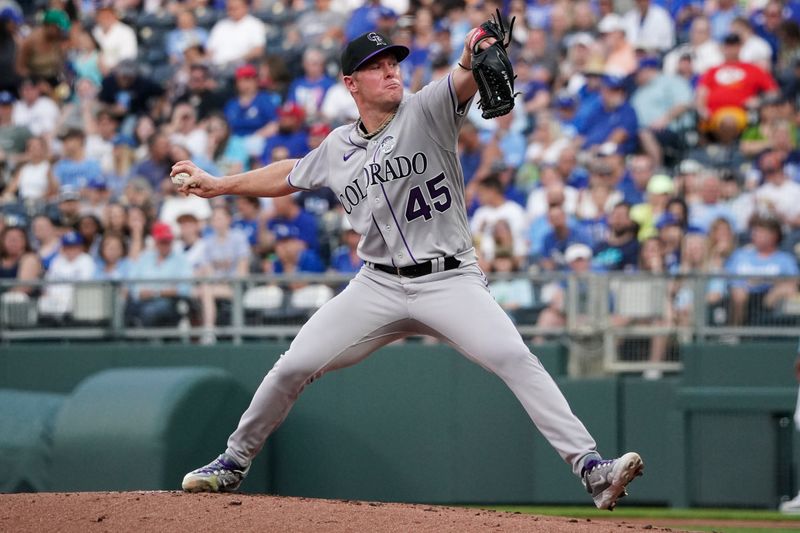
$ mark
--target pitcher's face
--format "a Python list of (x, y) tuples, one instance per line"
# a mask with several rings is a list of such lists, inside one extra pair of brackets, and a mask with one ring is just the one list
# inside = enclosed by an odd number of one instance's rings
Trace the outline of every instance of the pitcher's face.
[(403, 91), (402, 77), (397, 58), (389, 52), (377, 56), (365, 64), (350, 76), (345, 77), (347, 87), (354, 96), (358, 94), (365, 103), (377, 105), (385, 104), (389, 106), (396, 106), (402, 101)]

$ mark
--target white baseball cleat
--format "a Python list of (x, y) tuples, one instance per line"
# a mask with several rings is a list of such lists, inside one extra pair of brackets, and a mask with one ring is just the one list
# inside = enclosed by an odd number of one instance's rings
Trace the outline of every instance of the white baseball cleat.
[(781, 503), (779, 507), (779, 512), (786, 514), (800, 514), (800, 492), (796, 497), (790, 500)]
[(617, 500), (627, 495), (626, 487), (635, 477), (643, 475), (643, 462), (640, 456), (634, 452), (629, 452), (616, 459), (604, 460), (590, 460), (584, 467), (582, 478), (583, 483), (587, 490), (592, 496), (595, 504), (598, 509), (614, 510)]

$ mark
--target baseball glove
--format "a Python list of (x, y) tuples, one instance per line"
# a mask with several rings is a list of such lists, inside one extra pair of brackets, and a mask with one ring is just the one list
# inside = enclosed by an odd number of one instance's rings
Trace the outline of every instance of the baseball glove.
[[(507, 114), (513, 109), (515, 97), (514, 85), (515, 75), (506, 50), (510, 44), (515, 17), (511, 19), (508, 29), (504, 27), (499, 8), (496, 16), (482, 24), (471, 38), (470, 47), (472, 55), (471, 66), (473, 76), (477, 83), (480, 95), (479, 107), (482, 111), (483, 118), (488, 119), (493, 118)], [(479, 43), (488, 38), (493, 38), (497, 41), (483, 50), (478, 48)]]

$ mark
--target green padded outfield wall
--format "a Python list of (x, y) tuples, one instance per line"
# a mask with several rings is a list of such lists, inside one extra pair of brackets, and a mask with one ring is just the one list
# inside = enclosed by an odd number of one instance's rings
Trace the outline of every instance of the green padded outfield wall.
[[(49, 491), (159, 489), (179, 486), (184, 473), (219, 451), (214, 441), (224, 441), (227, 433), (224, 428), (236, 423), (238, 413), (250, 402), (248, 395), (229, 373), (217, 368), (199, 367), (179, 367), (175, 368), (125, 368), (105, 370), (85, 378), (64, 402), (55, 421)], [(255, 485), (263, 491), (266, 487), (263, 479), (255, 478)]]
[(6, 389), (0, 389), (0, 470), (3, 474), (0, 478), (0, 492), (38, 492), (48, 490), (52, 448), (52, 438), (56, 419), (66, 399), (66, 395)]
[(797, 448), (798, 434), (792, 430), (791, 418), (797, 395), (793, 365), (798, 344), (791, 342), (760, 342), (732, 346), (711, 344), (687, 346), (684, 351), (685, 377), (677, 396), (677, 403), (682, 415), (685, 454), (683, 471), (692, 473), (686, 476), (683, 494), (688, 505), (711, 507), (775, 507), (781, 498), (794, 495), (798, 487), (791, 481), (799, 455), (792, 450)]
[[(411, 343), (387, 347), (356, 367), (329, 374), (306, 389), (287, 420), (270, 441), (243, 489), (293, 495), (429, 502), (540, 503), (588, 503), (587, 496), (570, 471), (529, 422), (521, 407), (501, 381), (446, 347)], [(665, 379), (654, 384), (635, 377), (595, 380), (556, 378), (574, 410), (597, 439), (602, 453), (609, 457), (627, 449), (638, 449), (646, 459), (646, 476), (638, 480), (629, 501), (635, 504), (697, 505), (707, 502), (740, 505), (724, 496), (732, 481), (716, 471), (704, 468), (702, 481), (685, 473), (697, 467), (718, 439), (746, 442), (735, 435), (738, 428), (716, 423), (746, 407), (758, 420), (752, 430), (772, 432), (773, 426), (763, 426), (765, 417), (776, 421), (790, 413), (794, 403), (791, 370), (795, 346), (786, 344), (749, 349), (748, 344), (716, 350), (713, 346), (686, 348), (687, 368), (685, 379)], [(85, 379), (107, 369), (126, 367), (162, 368), (198, 366), (222, 368), (231, 374), (249, 397), (286, 345), (274, 343), (257, 343), (240, 346), (214, 346), (102, 344), (16, 345), (0, 347), (0, 387), (75, 396), (76, 387)], [(777, 497), (791, 492), (791, 476), (782, 476), (777, 463), (791, 457), (792, 433), (754, 435), (769, 446), (758, 458), (769, 465), (753, 473), (760, 479), (738, 480), (770, 488), (752, 500), (752, 505), (775, 506)], [(554, 374), (563, 374), (565, 358), (560, 347), (538, 347), (533, 349)], [(743, 382), (750, 383), (766, 410), (753, 411), (746, 398), (719, 408)], [(242, 409), (234, 409), (228, 422), (218, 421), (220, 436), (229, 433)], [(224, 448), (224, 436), (213, 445), (218, 452)], [(147, 482), (129, 479), (131, 489)], [(753, 354), (770, 353), (754, 364)], [(702, 415), (710, 415), (708, 436)], [(692, 404), (697, 391), (708, 394)], [(166, 479), (164, 489), (177, 488)]]
[[(567, 485), (557, 493), (569, 495), (565, 501), (586, 502), (586, 496), (569, 471), (534, 428), (513, 396), (498, 379), (466, 360), (449, 348), (414, 344), (386, 348), (357, 367), (330, 374), (307, 389), (286, 422), (270, 442), (263, 457), (270, 463), (266, 469), (254, 468), (251, 477), (263, 476), (270, 491), (285, 494), (438, 502), (470, 501), (531, 502), (538, 494), (551, 499), (556, 485)], [(230, 371), (250, 394), (286, 346), (266, 343), (236, 347), (221, 345), (216, 347), (128, 345), (46, 345), (12, 346), (0, 353), (0, 386), (71, 394), (77, 385), (80, 398), (83, 380), (107, 368), (134, 367), (218, 366)], [(614, 386), (605, 381), (582, 390), (573, 384), (575, 409), (588, 420), (599, 401), (586, 391), (596, 388), (612, 399)], [(612, 406), (588, 426), (596, 433), (604, 434), (608, 453), (616, 453), (616, 411)], [(536, 349), (547, 366), (556, 372), (565, 368), (561, 347), (541, 347)], [(251, 491), (264, 491), (251, 479), (244, 487)], [(55, 487), (66, 490), (66, 482), (56, 475)], [(130, 488), (146, 482), (142, 479), (124, 482)], [(230, 422), (223, 432), (228, 433), (236, 422)], [(217, 445), (221, 451), (225, 442), (221, 437)], [(72, 443), (66, 449), (80, 448)], [(543, 460), (546, 468), (537, 466)]]

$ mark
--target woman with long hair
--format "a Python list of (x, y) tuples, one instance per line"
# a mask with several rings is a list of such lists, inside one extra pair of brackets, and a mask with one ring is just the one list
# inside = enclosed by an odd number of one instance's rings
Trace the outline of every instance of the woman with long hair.
[[(27, 281), (39, 279), (41, 273), (41, 263), (31, 248), (27, 233), (23, 227), (17, 226), (7, 226), (0, 233), (0, 279), (8, 280)], [(23, 292), (29, 294), (34, 291), (35, 287), (31, 286), (18, 285), (11, 288), (10, 291)]]
[(722, 271), (727, 261), (737, 246), (737, 240), (736, 235), (730, 222), (724, 218), (718, 218), (712, 222), (709, 227), (706, 258), (707, 257), (709, 271), (714, 272), (718, 272)]
[(99, 255), (100, 244), (104, 231), (101, 221), (95, 215), (89, 214), (84, 214), (79, 219), (75, 230), (83, 237), (84, 243), (84, 250), (96, 259)]
[(127, 210), (125, 206), (118, 202), (111, 202), (105, 208), (102, 221), (103, 225), (108, 232), (114, 232), (122, 234), (127, 239), (129, 231), (127, 224)]
[(206, 128), (208, 135), (207, 151), (204, 155), (216, 165), (225, 176), (249, 170), (249, 158), (244, 141), (238, 137), (232, 137), (230, 127), (223, 114), (213, 113), (206, 121)]
[(95, 271), (95, 278), (105, 280), (117, 280), (127, 278), (130, 266), (130, 262), (127, 256), (128, 250), (125, 237), (121, 233), (115, 232), (106, 232), (103, 236), (99, 248), (99, 254), (97, 267)]
[(45, 214), (41, 214), (34, 217), (31, 223), (31, 230), (34, 241), (35, 250), (41, 262), (41, 266), (44, 271), (48, 269), (50, 264), (60, 250), (60, 234), (55, 221)]

